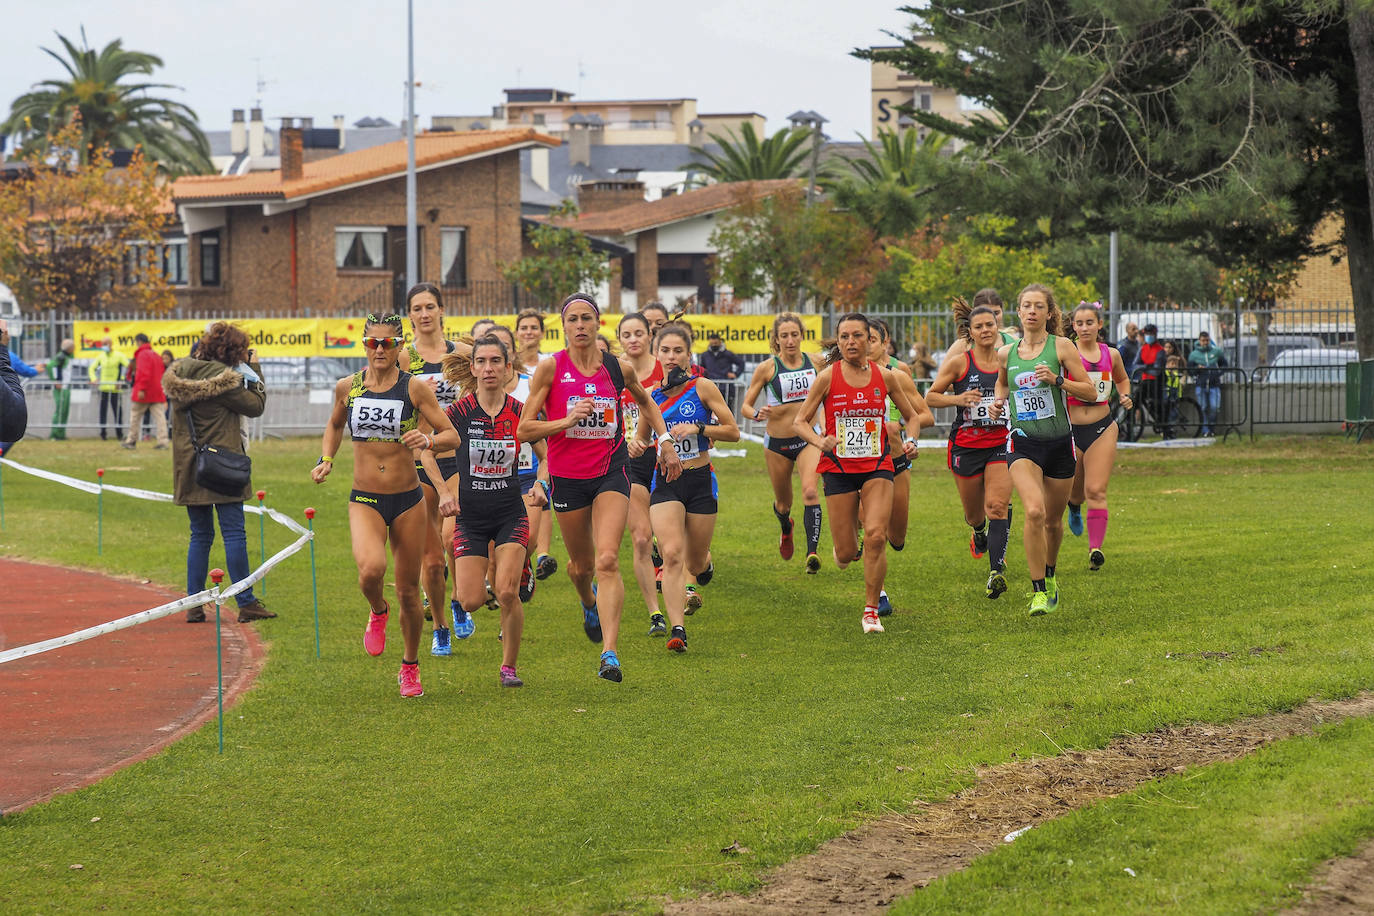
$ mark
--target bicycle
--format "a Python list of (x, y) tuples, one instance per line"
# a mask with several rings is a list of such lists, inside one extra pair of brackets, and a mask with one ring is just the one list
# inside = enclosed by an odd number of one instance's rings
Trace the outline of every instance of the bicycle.
[(1164, 416), (1158, 416), (1153, 408), (1159, 405), (1150, 403), (1152, 399), (1143, 397), (1133, 402), (1132, 409), (1126, 410), (1117, 400), (1113, 409), (1113, 415), (1119, 425), (1121, 441), (1137, 442), (1148, 428), (1165, 439), (1184, 438), (1195, 438), (1200, 435), (1202, 426), (1202, 411), (1197, 401), (1188, 395), (1164, 401)]

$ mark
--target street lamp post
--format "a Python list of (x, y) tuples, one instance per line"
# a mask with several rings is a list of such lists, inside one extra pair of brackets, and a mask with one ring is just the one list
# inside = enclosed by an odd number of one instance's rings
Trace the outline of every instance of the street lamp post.
[(418, 245), (416, 167), (416, 132), (414, 94), (415, 82), (414, 77), (413, 0), (407, 0), (407, 15), (408, 67), (406, 89), (406, 108), (407, 162), (405, 191), (406, 195), (406, 290), (413, 288), (418, 281)]
[[(806, 128), (812, 130), (812, 145), (806, 203), (809, 210), (815, 199), (819, 154), (825, 136), (821, 127), (828, 120), (814, 110), (798, 110), (787, 117), (794, 129)], [(803, 308), (805, 289), (799, 289), (797, 307), (799, 311)]]

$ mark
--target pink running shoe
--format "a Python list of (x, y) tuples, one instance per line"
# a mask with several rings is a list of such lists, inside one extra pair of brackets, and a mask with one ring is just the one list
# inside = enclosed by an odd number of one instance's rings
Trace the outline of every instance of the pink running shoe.
[(403, 698), (418, 697), (425, 695), (420, 681), (418, 664), (411, 665), (402, 663), (398, 676), (398, 682), (400, 690), (400, 694)]
[(389, 604), (387, 610), (379, 615), (369, 611), (369, 621), (365, 630), (363, 643), (366, 652), (372, 656), (379, 656), (384, 652), (386, 639), (386, 627), (389, 615)]

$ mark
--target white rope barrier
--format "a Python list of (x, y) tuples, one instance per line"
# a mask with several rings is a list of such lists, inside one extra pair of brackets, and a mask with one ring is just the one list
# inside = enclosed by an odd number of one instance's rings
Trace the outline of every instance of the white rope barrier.
[[(314, 533), (275, 509), (244, 504), (244, 513), (263, 514), (299, 536), (294, 542), (274, 555), (243, 579), (224, 589), (211, 589), (115, 620), (83, 629), (72, 633), (0, 652), (0, 664), (71, 645), (96, 637), (162, 618), (210, 600), (221, 606), (230, 598), (252, 587), (283, 561), (301, 550), (313, 537)], [(173, 495), (135, 488), (93, 483), (53, 472), (20, 464), (5, 458), (0, 458), (0, 464), (30, 475), (94, 494), (104, 491), (150, 501), (171, 502)]]

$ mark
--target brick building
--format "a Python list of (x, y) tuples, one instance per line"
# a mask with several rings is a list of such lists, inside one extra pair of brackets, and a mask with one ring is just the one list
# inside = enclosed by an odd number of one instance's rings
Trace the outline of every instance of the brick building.
[[(406, 271), (405, 141), (399, 141), (313, 161), (305, 161), (299, 128), (281, 130), (281, 169), (228, 176), (194, 176), (177, 179), (171, 191), (185, 234), (185, 272), (176, 289), (179, 306), (281, 314), (364, 310), (389, 304)], [(426, 133), (416, 137), (416, 155), (420, 277), (445, 286), (451, 311), (463, 311), (463, 296), (500, 298), (510, 288), (500, 277), (499, 265), (521, 257), (520, 150), (556, 146), (559, 141), (527, 128), (476, 133)]]

